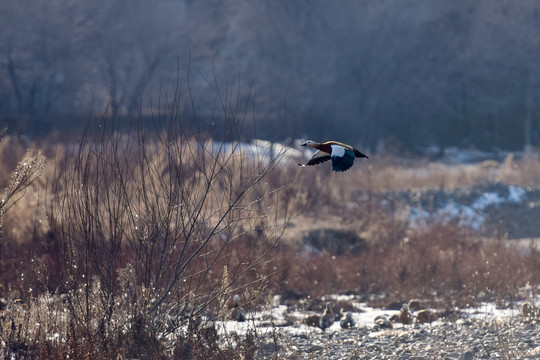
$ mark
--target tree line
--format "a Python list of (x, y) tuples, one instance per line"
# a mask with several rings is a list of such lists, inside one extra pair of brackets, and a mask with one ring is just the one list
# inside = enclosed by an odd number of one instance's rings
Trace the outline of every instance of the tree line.
[(224, 88), (239, 81), (254, 97), (252, 112), (257, 124), (257, 136), (278, 139), (295, 132), (298, 136), (321, 139), (335, 138), (376, 151), (381, 144), (395, 143), (410, 149), (433, 145), (518, 150), (540, 143), (538, 116), (539, 111), (540, 69), (535, 60), (540, 54), (539, 3), (532, 1), (392, 1), (344, 1), (337, 3), (320, 0), (250, 2), (246, 0), (219, 1), (163, 0), (155, 1), (133, 0), (103, 1), (52, 0), (39, 4), (26, 0), (4, 0), (0, 14), (0, 122), (19, 132), (46, 132), (55, 127), (76, 126), (90, 114), (106, 111), (108, 115), (153, 114), (161, 98), (174, 97), (175, 82), (189, 82), (193, 105), (182, 110), (206, 127), (212, 127), (212, 112), (218, 102), (212, 83)]

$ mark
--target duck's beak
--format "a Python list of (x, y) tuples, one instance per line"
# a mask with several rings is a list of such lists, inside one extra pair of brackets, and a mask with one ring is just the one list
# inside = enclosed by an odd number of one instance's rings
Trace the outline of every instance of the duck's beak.
[(300, 145), (302, 146), (307, 146), (307, 142), (305, 142)]

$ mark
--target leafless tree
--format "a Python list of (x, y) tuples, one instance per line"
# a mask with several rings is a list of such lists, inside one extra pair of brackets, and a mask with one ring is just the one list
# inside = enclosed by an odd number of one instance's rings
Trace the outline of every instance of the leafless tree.
[[(266, 92), (257, 98), (259, 137), (286, 136), (291, 122), (275, 122), (282, 114), (282, 103), (286, 98), (288, 117), (306, 119), (307, 136), (338, 138), (349, 143), (361, 143), (374, 150), (380, 141), (393, 137), (411, 147), (422, 145), (497, 147), (518, 149), (539, 143), (538, 103), (539, 71), (533, 60), (538, 54), (538, 5), (533, 2), (474, 2), (459, 0), (448, 3), (434, 2), (429, 4), (416, 0), (403, 2), (385, 1), (345, 2), (338, 6), (322, 1), (274, 1), (262, 4), (244, 0), (195, 2), (191, 1), (115, 1), (93, 0), (82, 3), (71, 0), (52, 0), (38, 6), (27, 0), (5, 0), (0, 15), (0, 96), (0, 113), (17, 117), (17, 125), (27, 131), (35, 130), (43, 119), (57, 113), (86, 115), (90, 110), (108, 105), (111, 114), (128, 115), (142, 107), (146, 115), (150, 110), (149, 99), (156, 98), (161, 86), (175, 78), (177, 64), (191, 63), (201, 74), (208, 75), (214, 66), (219, 74), (234, 74), (241, 66), (243, 75)], [(196, 109), (201, 117), (209, 117), (213, 96), (197, 98)], [(192, 79), (192, 89), (206, 94), (207, 82), (201, 79)]]

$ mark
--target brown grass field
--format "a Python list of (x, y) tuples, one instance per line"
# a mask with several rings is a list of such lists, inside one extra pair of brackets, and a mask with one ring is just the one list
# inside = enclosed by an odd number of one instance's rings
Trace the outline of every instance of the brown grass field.
[[(41, 142), (28, 147), (12, 136), (5, 136), (0, 143), (0, 187), (15, 194), (0, 209), (3, 223), (0, 258), (0, 334), (3, 354), (40, 359), (75, 358), (249, 358), (255, 354), (256, 342), (253, 334), (235, 340), (231, 346), (218, 345), (210, 324), (227, 316), (232, 294), (242, 294), (247, 308), (263, 307), (274, 294), (296, 299), (339, 293), (359, 294), (367, 300), (376, 293), (378, 306), (415, 298), (427, 299), (434, 308), (472, 305), (482, 301), (507, 302), (524, 298), (523, 287), (536, 289), (540, 283), (540, 252), (532, 246), (524, 251), (508, 245), (504, 235), (490, 237), (456, 223), (434, 223), (424, 228), (415, 228), (377, 201), (375, 195), (404, 190), (440, 189), (449, 190), (493, 181), (536, 188), (540, 182), (540, 162), (533, 157), (517, 160), (509, 157), (503, 162), (451, 165), (419, 159), (402, 159), (391, 156), (371, 156), (345, 173), (332, 173), (328, 164), (300, 169), (295, 158), (287, 162), (286, 153), (277, 152), (271, 160), (247, 156), (243, 149), (224, 147), (225, 143), (172, 130), (150, 135), (141, 130), (121, 135), (105, 125), (102, 130), (88, 131), (78, 143)], [(197, 323), (202, 314), (206, 324)]]

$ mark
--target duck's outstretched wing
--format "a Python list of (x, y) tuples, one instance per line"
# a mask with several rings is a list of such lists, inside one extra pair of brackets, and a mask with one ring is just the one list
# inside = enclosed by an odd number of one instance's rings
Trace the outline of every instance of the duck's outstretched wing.
[(329, 160), (331, 159), (330, 154), (318, 150), (309, 161), (305, 164), (297, 164), (300, 166), (307, 166), (316, 165)]
[[(342, 172), (347, 170), (352, 166), (354, 162), (355, 156), (354, 152), (350, 150), (346, 150), (342, 152), (344, 153), (337, 153), (339, 154), (334, 156), (333, 154), (331, 158), (332, 160), (332, 170), (338, 172)], [(334, 154), (334, 150), (333, 153)]]

